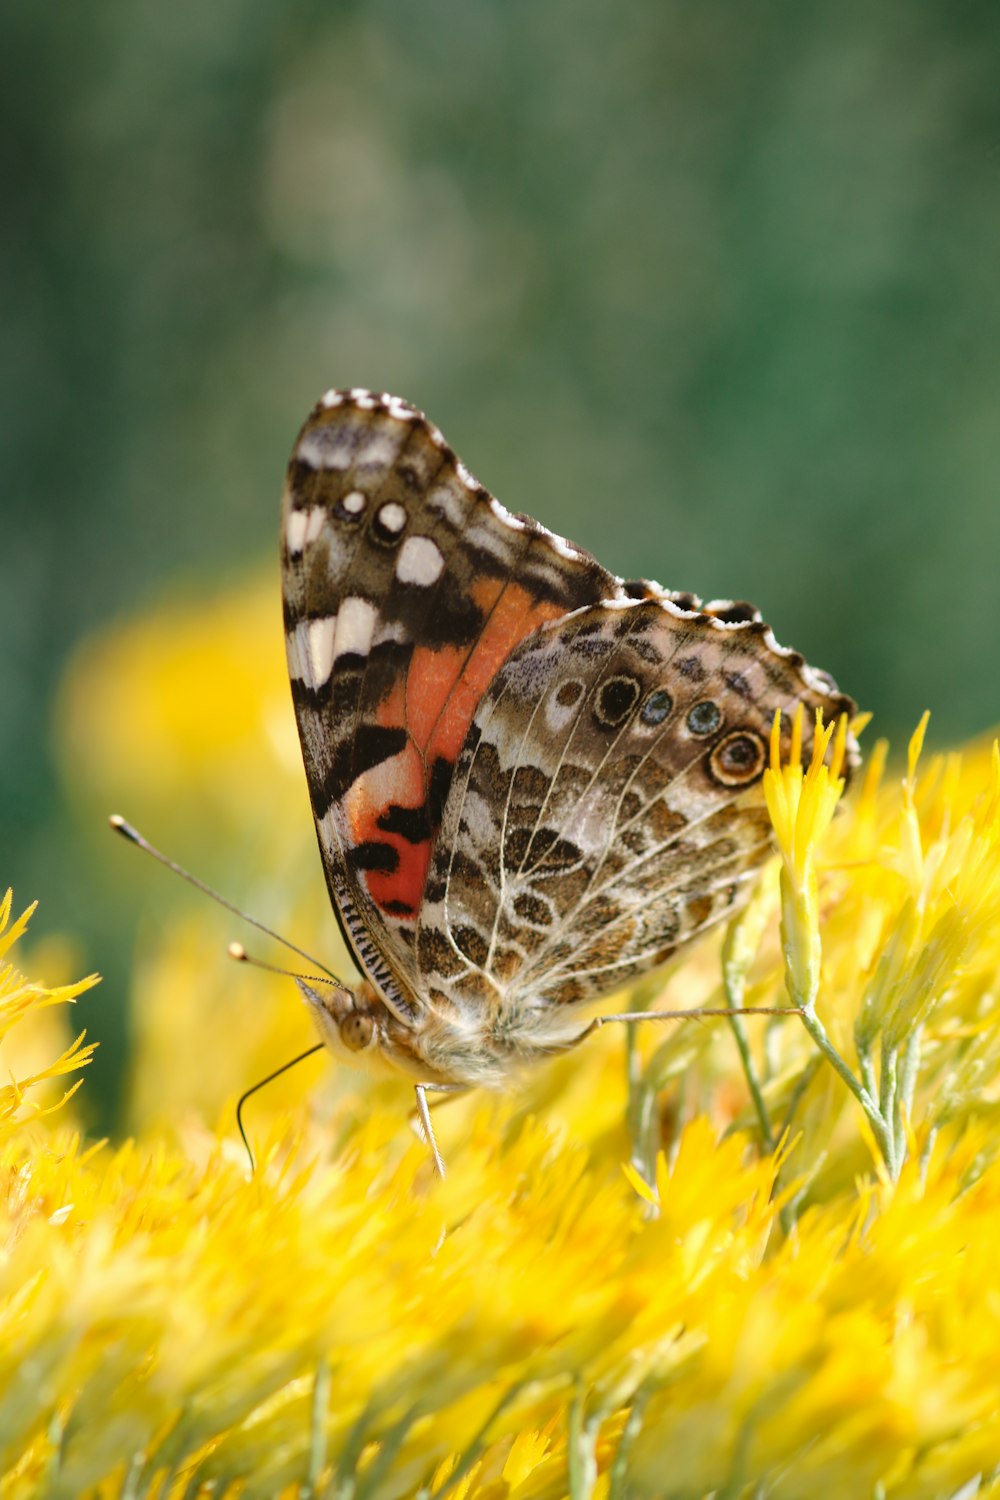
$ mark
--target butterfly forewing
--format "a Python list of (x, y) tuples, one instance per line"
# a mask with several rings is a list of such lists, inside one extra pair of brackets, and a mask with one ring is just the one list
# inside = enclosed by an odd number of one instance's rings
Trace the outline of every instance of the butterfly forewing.
[(412, 948), (429, 864), (455, 764), (476, 709), (503, 662), (525, 634), (581, 605), (622, 594), (620, 584), (587, 554), (552, 537), (534, 522), (511, 516), (468, 474), (437, 431), (419, 412), (394, 398), (342, 391), (324, 398), (302, 429), (290, 462), (283, 504), (283, 588), (289, 669), (315, 819), (331, 894), (347, 938), (365, 971), (398, 1014), (414, 1020), (423, 998)]

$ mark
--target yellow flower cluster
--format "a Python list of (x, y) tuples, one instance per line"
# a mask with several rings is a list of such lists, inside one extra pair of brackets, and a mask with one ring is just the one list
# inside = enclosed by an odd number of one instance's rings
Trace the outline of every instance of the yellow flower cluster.
[[(11, 924), (13, 893), (9, 888), (0, 901), (0, 1047), (4, 1044), (17, 1026), (29, 1020), (36, 1020), (41, 1012), (49, 1007), (70, 1003), (97, 982), (97, 975), (92, 975), (73, 985), (50, 988), (27, 980), (6, 958), (26, 930), (37, 903), (33, 904)], [(64, 1078), (86, 1064), (92, 1056), (93, 1045), (85, 1046), (83, 1032), (53, 1061), (46, 1063), (35, 1072), (17, 1077), (8, 1072), (8, 1082), (0, 1084), (0, 1141), (5, 1141), (26, 1117), (35, 1119), (59, 1109), (76, 1091), (82, 1079), (71, 1084), (56, 1102), (46, 1106), (40, 1101), (45, 1085)]]
[[(0, 1170), (0, 1497), (334, 1497), (338, 1500), (578, 1500), (827, 1495), (933, 1500), (1000, 1494), (1000, 1306), (993, 1257), (1000, 1228), (1000, 1163), (997, 1159), (1000, 768), (995, 750), (921, 761), (918, 731), (902, 783), (887, 777), (882, 746), (840, 815), (837, 731), (824, 730), (810, 767), (772, 757), (766, 785), (780, 856), (744, 915), (630, 1000), (630, 1008), (789, 1004), (802, 1014), (604, 1031), (505, 1098), (446, 1101), (434, 1121), (450, 1174), (442, 1184), (406, 1119), (406, 1089), (312, 1063), (252, 1101), (249, 1125), (259, 1162), (252, 1177), (235, 1133), (231, 1094), (296, 1051), (294, 988), (232, 966), (232, 996), (210, 962), (214, 914), (160, 917), (137, 962), (137, 1139), (98, 1148), (29, 1109), (31, 1079), (11, 1084)], [(274, 802), (253, 835), (298, 901), (297, 853), (286, 830), (277, 755)], [(214, 750), (205, 728), (198, 743), (160, 741), (158, 775), (183, 786), (185, 757), (198, 758), (197, 785), (211, 788)], [(49, 992), (0, 972), (0, 1022), (79, 991)], [(115, 690), (132, 700), (169, 644), (147, 621), (140, 675)], [(67, 701), (85, 714), (87, 674), (101, 671), (112, 641), (80, 662)], [(222, 682), (230, 631), (197, 667)], [(273, 920), (276, 894), (244, 873), (260, 908)], [(60, 1075), (86, 1057), (78, 1045), (49, 1068)], [(226, 755), (251, 765), (230, 727)]]

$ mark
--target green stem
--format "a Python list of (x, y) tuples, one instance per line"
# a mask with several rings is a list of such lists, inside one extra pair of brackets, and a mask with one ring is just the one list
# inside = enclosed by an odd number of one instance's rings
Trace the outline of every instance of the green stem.
[(329, 1363), (321, 1357), (317, 1365), (314, 1380), (310, 1422), (310, 1452), (307, 1479), (300, 1492), (302, 1500), (312, 1500), (317, 1493), (327, 1456), (326, 1429), (331, 1383), (331, 1373)]
[(896, 1050), (887, 1046), (883, 1035), (883, 1041), (880, 1070), (879, 1111), (885, 1124), (889, 1146), (887, 1161), (891, 1177), (894, 1181), (898, 1174), (897, 1142), (894, 1122), (896, 1110), (898, 1054)]
[(811, 1007), (804, 1006), (801, 1011), (803, 1023), (819, 1050), (860, 1104), (871, 1125), (885, 1160), (891, 1171), (892, 1145), (889, 1129), (874, 1098), (854, 1074), (835, 1049), (820, 1019)]
[[(728, 1018), (736, 1043), (758, 1122), (764, 1147), (769, 1153), (774, 1151), (774, 1139), (769, 1117), (751, 1053), (745, 1026), (742, 1018), (734, 1015)], [(728, 979), (726, 984), (727, 998), (734, 1009), (741, 1008), (741, 1002), (737, 1003), (732, 998)]]
[(609, 1472), (608, 1500), (627, 1500), (628, 1492), (628, 1466), (632, 1447), (641, 1430), (644, 1412), (648, 1397), (646, 1392), (639, 1390), (634, 1397), (626, 1422), (621, 1434)]
[(120, 1500), (139, 1500), (139, 1481), (144, 1465), (144, 1454), (140, 1452), (134, 1455), (128, 1466), (120, 1493)]
[(597, 1425), (584, 1416), (584, 1394), (582, 1386), (577, 1389), (569, 1414), (568, 1471), (568, 1484), (570, 1500), (590, 1500), (597, 1478), (596, 1447)]
[[(723, 948), (722, 961), (723, 984), (728, 1007), (735, 1011), (744, 1008), (747, 969), (750, 961), (750, 952), (757, 944), (746, 945), (740, 941), (746, 919), (745, 915), (730, 925)], [(771, 1153), (774, 1148), (774, 1137), (760, 1082), (751, 1052), (743, 1018), (735, 1015), (728, 1018), (735, 1039), (765, 1148)]]
[[(641, 1054), (638, 1045), (638, 1027), (633, 1023), (626, 1024), (626, 1060), (628, 1095), (627, 1118), (630, 1146), (630, 1163), (655, 1194), (656, 1188), (656, 1147), (653, 1136), (652, 1124), (655, 1112), (656, 1094), (646, 1083), (643, 1074)], [(643, 1207), (644, 1216), (658, 1218), (658, 1210), (650, 1202)]]
[(858, 1052), (861, 1080), (863, 1085), (873, 1098), (877, 1095), (878, 1089), (874, 1064), (871, 1054), (867, 1047), (863, 1049), (859, 1047)]
[(913, 1099), (921, 1060), (923, 1025), (916, 1025), (904, 1049), (895, 1122), (901, 1162), (905, 1151), (905, 1126), (912, 1116)]

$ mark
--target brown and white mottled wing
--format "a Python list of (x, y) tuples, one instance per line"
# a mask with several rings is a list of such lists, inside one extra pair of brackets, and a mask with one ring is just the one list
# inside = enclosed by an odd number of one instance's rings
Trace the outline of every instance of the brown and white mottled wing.
[(501, 665), (524, 637), (545, 622), (605, 598), (624, 598), (623, 585), (589, 556), (527, 518), (509, 515), (464, 468), (436, 428), (418, 411), (396, 398), (363, 391), (332, 392), (318, 404), (299, 435), (288, 469), (282, 509), (282, 570), (287, 653), (295, 708), (320, 847), (334, 908), (361, 967), (402, 1022), (416, 1020), (423, 998), (413, 946), (425, 880), (457, 758), (473, 717)]
[(417, 948), (421, 986), (440, 1004), (490, 1003), (502, 1009), (565, 1004), (595, 999), (666, 960), (677, 947), (734, 909), (772, 849), (761, 783), (773, 713), (782, 709), (787, 729), (799, 703), (805, 707), (807, 748), (816, 707), (829, 719), (855, 706), (797, 654), (782, 650), (749, 606), (720, 604), (699, 609), (691, 596), (668, 596), (650, 585), (646, 600), (586, 608), (540, 629), (521, 643), (500, 671), (476, 712), (456, 767), (425, 892)]

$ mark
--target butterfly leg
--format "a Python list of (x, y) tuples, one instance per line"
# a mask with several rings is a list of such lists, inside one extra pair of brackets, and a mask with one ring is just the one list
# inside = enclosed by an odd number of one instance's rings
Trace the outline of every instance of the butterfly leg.
[(585, 1029), (576, 1040), (581, 1041), (607, 1024), (646, 1021), (659, 1021), (682, 1020), (753, 1015), (802, 1015), (799, 1007), (754, 1007), (740, 1008), (699, 1008), (680, 1010), (660, 1010), (616, 1013), (596, 1017)]
[(416, 1111), (423, 1137), (431, 1151), (437, 1175), (443, 1180), (446, 1176), (446, 1170), (433, 1128), (427, 1095), (428, 1091), (446, 1095), (456, 1096), (467, 1091), (464, 1084), (446, 1084), (422, 1083), (415, 1085)]

